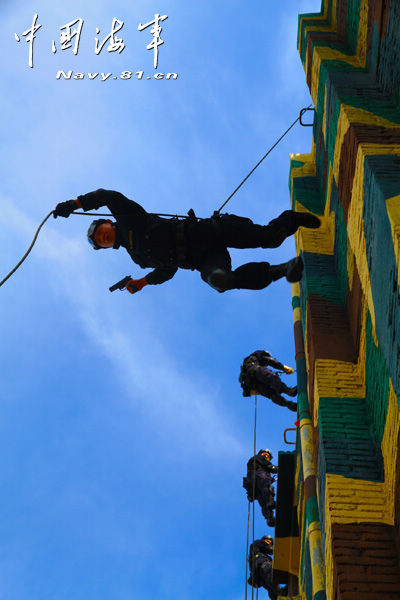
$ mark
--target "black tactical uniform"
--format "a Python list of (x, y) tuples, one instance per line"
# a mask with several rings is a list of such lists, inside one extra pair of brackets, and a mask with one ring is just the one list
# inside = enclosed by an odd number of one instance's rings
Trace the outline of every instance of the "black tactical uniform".
[(269, 398), (276, 404), (286, 407), (293, 411), (297, 411), (297, 403), (286, 399), (280, 394), (285, 393), (293, 397), (297, 395), (297, 387), (290, 388), (280, 379), (279, 375), (268, 368), (270, 366), (283, 372), (287, 367), (272, 357), (270, 353), (262, 350), (257, 350), (243, 360), (239, 380), (243, 390), (243, 396), (250, 396), (250, 392), (254, 391), (259, 394)]
[[(298, 213), (288, 210), (265, 226), (254, 224), (250, 219), (228, 214), (197, 221), (196, 217), (180, 220), (176, 218), (168, 219), (147, 213), (139, 204), (127, 198), (119, 192), (100, 189), (96, 191), (77, 197), (84, 211), (96, 209), (106, 205), (116, 220), (116, 241), (114, 248), (124, 247), (138, 266), (155, 269), (145, 277), (148, 284), (161, 284), (174, 276), (178, 268), (198, 270), (203, 280), (221, 292), (234, 288), (261, 289), (285, 275), (289, 281), (298, 281), (301, 277), (303, 266), (300, 256), (282, 265), (271, 266), (268, 262), (248, 263), (232, 271), (231, 259), (227, 248), (276, 248), (300, 226), (319, 227), (320, 223), (319, 219), (307, 213)], [(56, 206), (55, 216), (66, 216), (62, 211), (66, 202)]]
[(275, 506), (275, 499), (274, 501), (275, 492), (272, 486), (274, 481), (272, 474), (276, 474), (278, 470), (265, 455), (265, 450), (260, 450), (257, 455), (250, 458), (247, 463), (247, 475), (243, 479), (243, 486), (246, 490), (248, 499), (252, 502), (256, 500), (258, 501), (264, 517), (267, 521), (268, 526), (275, 526), (275, 519), (273, 513)]
[(259, 540), (255, 540), (250, 546), (249, 556), (250, 576), (248, 579), (248, 583), (254, 587), (264, 587), (268, 592), (270, 600), (276, 600), (278, 595), (287, 595), (287, 589), (282, 588), (278, 585), (274, 584), (272, 580), (272, 561), (273, 547), (272, 543), (268, 544), (268, 540), (273, 541), (269, 536), (265, 536)]

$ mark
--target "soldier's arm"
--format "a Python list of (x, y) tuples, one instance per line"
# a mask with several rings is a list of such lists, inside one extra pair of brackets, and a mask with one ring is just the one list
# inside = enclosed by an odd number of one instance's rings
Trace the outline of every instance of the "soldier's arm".
[(158, 267), (146, 275), (145, 278), (149, 285), (154, 285), (161, 284), (170, 279), (174, 276), (178, 269), (175, 267)]
[(270, 366), (278, 370), (284, 371), (286, 374), (290, 374), (294, 373), (294, 369), (283, 364), (279, 362), (279, 361), (272, 357), (270, 353), (265, 351), (257, 351), (252, 354), (257, 355), (257, 359), (261, 367), (262, 366)]
[(273, 358), (269, 352), (262, 350), (258, 350), (254, 352), (251, 354), (255, 357), (257, 361), (260, 366), (271, 366), (275, 368), (281, 368), (279, 367), (274, 365), (281, 365), (282, 368), (284, 366), (279, 363), (280, 362)]
[(278, 370), (284, 371), (285, 370), (285, 366), (277, 360), (271, 356), (267, 358), (266, 357), (264, 363), (266, 366), (270, 366)]
[(266, 470), (270, 473), (278, 473), (278, 467), (269, 462), (270, 463), (266, 466)]
[(131, 279), (126, 283), (126, 289), (132, 294), (136, 293), (143, 289), (147, 285), (155, 285), (163, 283), (172, 278), (175, 274), (178, 268), (156, 268), (144, 277), (140, 279), (135, 280)]
[(134, 201), (129, 199), (119, 192), (100, 188), (98, 190), (79, 196), (76, 201), (77, 207), (82, 208), (85, 212), (91, 210), (95, 210), (103, 206), (107, 206), (114, 217), (122, 216), (130, 216), (138, 218), (146, 218), (147, 214), (143, 207)]

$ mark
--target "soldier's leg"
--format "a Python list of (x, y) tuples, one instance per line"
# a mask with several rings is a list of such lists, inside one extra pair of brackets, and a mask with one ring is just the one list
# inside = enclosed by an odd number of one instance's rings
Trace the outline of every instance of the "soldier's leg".
[(229, 252), (226, 248), (219, 248), (213, 249), (203, 255), (201, 260), (198, 265), (197, 269), (200, 271), (201, 277), (208, 284), (219, 292), (223, 292), (234, 287), (234, 279)]
[(257, 498), (260, 506), (263, 517), (266, 519), (267, 523), (270, 527), (275, 525), (275, 521), (272, 510), (264, 504), (260, 498)]
[(298, 411), (297, 410), (297, 403), (289, 400), (278, 394), (274, 393), (273, 392), (270, 396), (270, 397), (273, 403), (277, 404), (277, 405), (286, 407), (290, 410), (294, 412)]
[(304, 213), (289, 210), (285, 211), (275, 219), (272, 220), (265, 228), (265, 245), (262, 247), (274, 248), (280, 246), (286, 238), (295, 233), (299, 227), (303, 226), (307, 228), (319, 228), (321, 222), (319, 218), (309, 213)]
[(269, 596), (271, 600), (276, 600), (278, 593), (278, 587), (273, 583), (272, 578), (272, 563), (266, 560), (259, 568), (259, 579), (261, 584), (268, 592)]
[(268, 525), (273, 526), (275, 523), (275, 518), (273, 512), (273, 510), (275, 507), (274, 497), (275, 493), (271, 483), (269, 479), (265, 479), (262, 490), (260, 492), (260, 505), (262, 508), (262, 513), (264, 517), (267, 521)]
[(281, 265), (271, 265), (267, 262), (249, 263), (243, 265), (232, 271), (230, 267), (217, 257), (214, 259), (209, 259), (206, 264), (201, 265), (200, 271), (202, 279), (219, 292), (223, 292), (232, 289), (250, 289), (255, 290), (264, 289), (272, 282), (284, 277), (290, 282), (295, 282), (300, 280), (303, 272), (303, 263), (301, 257), (297, 257), (288, 262)]
[(320, 225), (320, 220), (309, 213), (299, 213), (289, 210), (283, 212), (280, 216), (273, 220), (266, 226), (254, 224), (250, 219), (229, 214), (223, 215), (215, 221), (215, 226), (219, 229), (221, 240), (227, 247), (242, 248), (253, 248), (257, 247), (266, 248), (274, 248), (280, 246), (287, 237), (294, 234), (301, 225), (310, 228), (318, 228)]
[(295, 397), (297, 394), (297, 386), (292, 387), (288, 387), (285, 383), (281, 381), (280, 384), (280, 393), (284, 393), (292, 397)]

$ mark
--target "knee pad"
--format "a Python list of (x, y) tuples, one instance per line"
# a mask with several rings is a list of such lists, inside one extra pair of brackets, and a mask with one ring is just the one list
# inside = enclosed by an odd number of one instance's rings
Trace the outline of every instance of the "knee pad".
[(221, 293), (225, 291), (231, 287), (231, 273), (223, 269), (217, 268), (210, 273), (207, 278), (207, 283), (216, 290)]

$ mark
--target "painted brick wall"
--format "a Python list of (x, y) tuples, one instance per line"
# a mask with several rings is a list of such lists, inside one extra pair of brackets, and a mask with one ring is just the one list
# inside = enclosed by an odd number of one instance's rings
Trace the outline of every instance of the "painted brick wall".
[(313, 600), (325, 593), (328, 600), (400, 599), (399, 539), (400, 533), (400, 414), (400, 91), (400, 2), (393, 0), (321, 0), (321, 12), (299, 16), (298, 47), (315, 108), (312, 153), (292, 156), (289, 181), (292, 209), (320, 215), (322, 223), (318, 230), (300, 230), (296, 235), (297, 251), (304, 259), (305, 269), (302, 281), (293, 287), (293, 309), (302, 330), (307, 378), (306, 400), (298, 402), (309, 410), (313, 457), (316, 473), (317, 500), (324, 560), (325, 590), (315, 591), (310, 553), (310, 524), (307, 520), (307, 479), (303, 479), (302, 448), (297, 445), (298, 465), (295, 476), (297, 511), (301, 531), (299, 582), (302, 599)]

